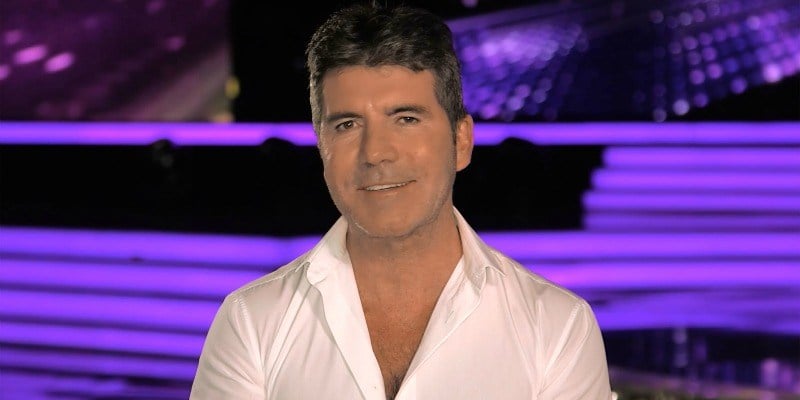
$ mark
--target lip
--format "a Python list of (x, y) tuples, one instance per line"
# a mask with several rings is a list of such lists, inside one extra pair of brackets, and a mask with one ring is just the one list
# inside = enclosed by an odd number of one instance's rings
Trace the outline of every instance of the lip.
[[(371, 193), (379, 193), (386, 192), (401, 188), (402, 188), (416, 181), (411, 180), (411, 181), (392, 182), (371, 184), (359, 188), (359, 190)], [(380, 187), (387, 187), (381, 190)]]

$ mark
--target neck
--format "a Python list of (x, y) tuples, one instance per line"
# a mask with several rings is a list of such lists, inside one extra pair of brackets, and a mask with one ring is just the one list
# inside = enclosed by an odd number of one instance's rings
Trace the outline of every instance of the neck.
[(369, 237), (351, 227), (348, 228), (347, 247), (358, 284), (361, 288), (387, 294), (412, 293), (424, 293), (429, 289), (433, 291), (441, 290), (455, 267), (462, 254), (461, 241), (452, 208), (446, 208), (430, 223), (420, 227), (409, 235), (401, 237)]

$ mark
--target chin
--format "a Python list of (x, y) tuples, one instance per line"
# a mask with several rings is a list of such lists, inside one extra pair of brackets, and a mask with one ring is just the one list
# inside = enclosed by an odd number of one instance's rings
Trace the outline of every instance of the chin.
[(367, 236), (373, 238), (400, 238), (409, 236), (415, 231), (416, 225), (410, 224), (408, 220), (396, 220), (394, 219), (390, 221), (371, 219), (366, 219), (364, 220), (355, 220), (353, 223)]

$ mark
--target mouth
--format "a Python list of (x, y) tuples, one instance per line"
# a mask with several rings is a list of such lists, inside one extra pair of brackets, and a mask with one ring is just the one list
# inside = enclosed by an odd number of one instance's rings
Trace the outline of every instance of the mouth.
[(414, 181), (408, 181), (406, 182), (396, 183), (384, 184), (372, 185), (364, 187), (361, 189), (370, 192), (376, 192), (389, 190), (394, 189), (405, 186), (409, 184)]

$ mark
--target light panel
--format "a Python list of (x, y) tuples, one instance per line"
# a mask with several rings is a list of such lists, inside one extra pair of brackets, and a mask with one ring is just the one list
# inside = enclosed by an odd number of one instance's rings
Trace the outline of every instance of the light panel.
[(800, 234), (800, 215), (787, 214), (779, 215), (716, 215), (644, 214), (604, 213), (596, 212), (585, 215), (583, 219), (584, 228), (591, 231), (596, 230), (646, 230), (651, 231), (698, 230), (713, 231), (748, 230), (752, 232), (784, 231), (788, 230)]
[(205, 335), (201, 332), (194, 334), (134, 330), (103, 327), (24, 323), (4, 321), (0, 330), (0, 343), (18, 345), (44, 347), (67, 347), (73, 349), (93, 351), (124, 352), (134, 354), (194, 358), (199, 357), (203, 344)]
[(276, 265), (264, 265), (262, 271), (243, 271), (230, 268), (204, 268), (158, 264), (92, 262), (39, 260), (31, 259), (17, 259), (5, 257), (0, 270), (0, 284), (9, 287), (36, 287), (45, 290), (56, 287), (60, 288), (86, 291), (99, 290), (152, 295), (167, 294), (174, 296), (204, 297), (218, 299), (245, 283), (255, 279), (274, 269)]
[(604, 191), (620, 190), (621, 191), (727, 191), (743, 193), (784, 192), (800, 194), (800, 170), (788, 172), (784, 171), (668, 171), (638, 170), (610, 168), (594, 171), (591, 179), (593, 188)]
[(589, 213), (600, 211), (625, 211), (629, 212), (646, 211), (653, 211), (692, 212), (696, 213), (711, 212), (732, 212), (751, 213), (758, 212), (781, 213), (798, 213), (800, 209), (800, 195), (784, 195), (738, 194), (733, 195), (694, 193), (685, 194), (665, 193), (635, 193), (603, 192), (595, 191), (584, 194), (584, 204)]
[[(219, 235), (196, 235), (173, 233), (122, 232), (11, 227), (0, 227), (0, 256), (17, 254), (54, 255), (91, 259), (137, 260), (144, 262), (182, 261), (208, 265), (217, 264), (258, 267), (282, 265), (308, 250), (319, 240), (318, 236), (293, 238), (243, 237)], [(512, 257), (519, 260), (568, 258), (645, 257), (777, 256), (800, 256), (799, 235), (791, 233), (717, 233), (713, 234), (691, 233), (607, 233), (574, 231), (546, 232), (486, 232), (479, 234), (487, 243)]]
[[(616, 262), (612, 261), (582, 262), (571, 264), (547, 262), (529, 263), (525, 266), (532, 271), (573, 290), (591, 290), (606, 289), (623, 291), (633, 289), (651, 289), (656, 292), (668, 289), (677, 290), (691, 288), (695, 289), (749, 287), (794, 288), (800, 296), (800, 259), (794, 260), (724, 261), (718, 260), (694, 261), (638, 261)], [(800, 302), (796, 307), (800, 308)]]
[(151, 357), (135, 355), (127, 355), (123, 357), (111, 354), (92, 354), (72, 352), (59, 352), (10, 348), (3, 348), (3, 355), (0, 359), (0, 367), (7, 368), (51, 371), (72, 374), (89, 374), (107, 376), (134, 377), (186, 381), (192, 381), (197, 367), (197, 359), (173, 359), (166, 357)]
[(16, 254), (57, 255), (63, 257), (88, 257), (100, 259), (127, 260), (139, 259), (154, 262), (162, 261), (199, 263), (209, 265), (224, 263), (231, 266), (259, 267), (265, 265), (280, 265), (288, 262), (307, 251), (318, 241), (320, 237), (269, 238), (250, 236), (170, 233), (159, 232), (91, 231), (91, 230), (14, 227), (5, 226), (0, 228), (0, 253)]
[[(800, 124), (791, 122), (747, 123), (743, 122), (725, 123), (685, 123), (681, 122), (659, 123), (642, 123), (599, 122), (589, 123), (476, 123), (474, 135), (476, 145), (497, 145), (505, 140), (515, 138), (543, 145), (600, 145), (625, 144), (640, 145), (663, 144), (723, 144), (732, 145), (761, 144), (800, 145), (800, 135), (795, 134), (800, 128)], [(316, 146), (316, 138), (310, 123), (270, 123), (260, 124), (240, 123), (224, 124), (202, 123), (87, 123), (39, 122), (3, 122), (0, 126), (0, 144), (13, 145), (127, 145), (138, 146), (149, 145), (161, 140), (184, 146), (257, 146), (269, 139), (285, 140), (300, 146)]]
[[(800, 335), (800, 321), (790, 317), (800, 311), (797, 307), (786, 309), (786, 299), (760, 299), (753, 297), (751, 302), (736, 302), (728, 309), (717, 307), (704, 306), (704, 300), (726, 301), (722, 298), (704, 296), (700, 294), (690, 296), (680, 293), (666, 293), (660, 296), (649, 296), (645, 298), (637, 298), (633, 296), (608, 306), (595, 308), (596, 317), (603, 330), (673, 329), (677, 327), (722, 329), (728, 331), (756, 332), (783, 335)], [(786, 310), (786, 314), (779, 316), (765, 317), (763, 313), (759, 313), (759, 309), (769, 309)], [(753, 308), (743, 308), (750, 303)]]
[(127, 296), (123, 295), (83, 293), (29, 291), (4, 288), (0, 297), (0, 317), (7, 320), (20, 319), (43, 321), (49, 321), (57, 323), (78, 323), (86, 325), (100, 325), (150, 330), (162, 330), (178, 332), (206, 332), (219, 306), (220, 300), (193, 300)]
[(653, 168), (668, 168), (672, 170), (683, 168), (707, 169), (726, 168), (733, 168), (751, 170), (767, 169), (790, 170), (796, 173), (800, 166), (800, 148), (794, 147), (787, 148), (771, 147), (632, 147), (610, 147), (605, 150), (603, 155), (604, 163), (607, 167), (618, 168), (628, 167), (632, 169)]

